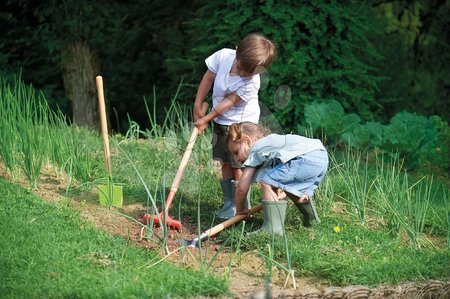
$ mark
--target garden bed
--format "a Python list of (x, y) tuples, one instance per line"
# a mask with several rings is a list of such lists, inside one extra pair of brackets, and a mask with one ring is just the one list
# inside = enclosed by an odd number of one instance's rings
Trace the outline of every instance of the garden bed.
[[(70, 204), (73, 208), (79, 211), (81, 216), (102, 230), (130, 241), (135, 246), (159, 251), (163, 259), (182, 266), (200, 270), (200, 252), (204, 255), (206, 262), (210, 261), (213, 255), (217, 253), (211, 266), (212, 271), (219, 276), (229, 272), (230, 289), (237, 298), (242, 298), (262, 296), (270, 294), (271, 297), (298, 298), (407, 298), (415, 296), (419, 298), (447, 298), (450, 294), (450, 281), (429, 280), (420, 282), (407, 282), (396, 285), (383, 285), (372, 287), (362, 285), (340, 286), (331, 286), (324, 280), (313, 276), (309, 277), (302, 276), (296, 278), (297, 289), (292, 288), (292, 281), (286, 286), (286, 275), (282, 272), (275, 272), (271, 283), (267, 282), (267, 269), (263, 261), (255, 251), (246, 252), (240, 256), (226, 251), (217, 252), (221, 244), (213, 240), (202, 244), (202, 250), (191, 248), (180, 249), (180, 240), (195, 237), (196, 228), (191, 219), (182, 219), (184, 233), (172, 230), (168, 230), (167, 245), (168, 254), (153, 242), (142, 238), (142, 225), (131, 219), (139, 220), (146, 210), (142, 204), (134, 204), (126, 205), (122, 208), (109, 208), (98, 205), (98, 194), (94, 192), (84, 193), (68, 199), (65, 195), (67, 182), (61, 177), (55, 177), (53, 169), (46, 169), (43, 173), (39, 182), (39, 188), (32, 191), (44, 200), (59, 205)], [(0, 176), (11, 179), (3, 167), (0, 163)], [(27, 188), (28, 181), (20, 179), (18, 183)], [(152, 261), (142, 261), (143, 266), (151, 266)], [(161, 233), (160, 227), (156, 232)]]

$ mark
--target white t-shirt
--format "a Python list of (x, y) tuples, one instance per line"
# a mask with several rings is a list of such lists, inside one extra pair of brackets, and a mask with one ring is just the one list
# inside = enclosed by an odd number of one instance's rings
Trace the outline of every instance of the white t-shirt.
[(237, 75), (230, 75), (231, 69), (236, 57), (236, 50), (225, 48), (216, 52), (207, 58), (205, 62), (209, 70), (216, 74), (213, 89), (213, 107), (216, 107), (225, 97), (234, 92), (243, 100), (218, 117), (214, 118), (215, 122), (222, 125), (230, 125), (234, 123), (239, 123), (245, 121), (249, 121), (257, 124), (259, 120), (260, 111), (258, 99), (258, 93), (260, 86), (260, 79), (259, 75), (255, 75), (248, 77), (241, 77)]

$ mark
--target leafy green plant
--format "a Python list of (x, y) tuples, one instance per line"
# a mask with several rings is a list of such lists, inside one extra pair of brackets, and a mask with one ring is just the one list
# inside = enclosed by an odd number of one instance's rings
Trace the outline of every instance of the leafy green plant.
[(429, 164), (433, 164), (443, 169), (450, 167), (449, 149), (450, 141), (450, 126), (438, 116), (427, 117), (404, 111), (397, 114), (392, 118), (389, 124), (384, 125), (377, 122), (372, 122), (361, 123), (361, 118), (353, 113), (346, 113), (339, 102), (333, 100), (326, 102), (315, 102), (306, 105), (304, 115), (306, 127), (298, 126), (299, 132), (304, 132), (310, 129), (316, 135), (325, 135), (325, 139), (330, 148), (344, 145), (368, 150), (381, 149), (387, 153), (396, 151), (405, 161), (405, 166), (410, 169)]
[(359, 124), (361, 120), (360, 117), (355, 114), (346, 114), (341, 104), (335, 100), (321, 103), (315, 102), (305, 106), (304, 115), (304, 119), (307, 126), (315, 132), (323, 132), (327, 137), (327, 141), (331, 146), (335, 146), (340, 142), (342, 142), (343, 134), (351, 130)]
[(426, 117), (406, 112), (400, 112), (393, 117), (388, 125), (385, 127), (383, 139), (384, 139), (383, 148), (389, 151), (397, 151), (404, 157), (410, 168), (417, 165), (419, 163), (424, 152), (429, 150), (431, 144), (434, 144), (436, 137), (437, 131), (432, 120)]
[(95, 133), (85, 128), (81, 128), (68, 124), (65, 116), (59, 111), (51, 111), (42, 93), (37, 94), (35, 90), (18, 78), (13, 83), (2, 81), (0, 104), (1, 109), (0, 116), (0, 121), (2, 133), (2, 140), (0, 144), (0, 155), (10, 171), (17, 176), (19, 166), (26, 176), (31, 186), (36, 188), (40, 176), (42, 165), (45, 163), (53, 166), (55, 170), (61, 174), (66, 171), (72, 176), (84, 182), (92, 180), (99, 168), (95, 162), (101, 160), (95, 157), (95, 152), (101, 148), (101, 143), (93, 137)]
[(17, 140), (17, 134), (15, 134), (14, 116), (18, 113), (19, 108), (15, 100), (12, 88), (8, 84), (2, 77), (0, 99), (0, 131), (2, 138), (0, 138), (0, 156), (5, 165), (7, 170), (12, 174), (13, 178), (18, 178), (18, 158), (17, 153), (19, 144)]

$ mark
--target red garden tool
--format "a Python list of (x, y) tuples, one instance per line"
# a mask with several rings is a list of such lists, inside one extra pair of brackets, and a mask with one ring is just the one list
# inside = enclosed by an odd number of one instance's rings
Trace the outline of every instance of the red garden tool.
[(206, 239), (213, 236), (234, 224), (244, 219), (253, 214), (262, 210), (262, 204), (259, 204), (249, 210), (249, 215), (237, 215), (211, 228), (204, 232), (199, 236), (198, 237), (191, 240), (183, 240), (182, 242), (185, 246), (190, 247), (199, 248), (200, 243)]
[[(194, 126), (194, 127), (189, 140), (185, 151), (176, 174), (171, 187), (168, 195), (166, 199), (165, 209), (157, 215), (153, 215), (145, 214), (143, 217), (143, 223), (146, 224), (153, 218), (153, 223), (160, 226), (165, 225), (169, 227), (177, 230), (181, 230), (181, 225), (180, 221), (173, 219), (169, 214), (169, 210), (175, 197), (177, 191), (180, 183), (188, 162), (194, 146), (196, 139), (198, 135), (198, 128)], [(205, 114), (208, 107), (208, 103), (203, 103), (202, 108), (203, 114)]]

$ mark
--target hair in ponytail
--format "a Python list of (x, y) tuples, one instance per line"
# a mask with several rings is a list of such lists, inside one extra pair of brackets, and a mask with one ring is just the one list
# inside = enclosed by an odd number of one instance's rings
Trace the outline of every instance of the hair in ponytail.
[(244, 136), (249, 136), (252, 141), (256, 141), (270, 134), (269, 130), (251, 122), (243, 122), (241, 123), (235, 123), (230, 126), (228, 131), (227, 142), (240, 142)]

